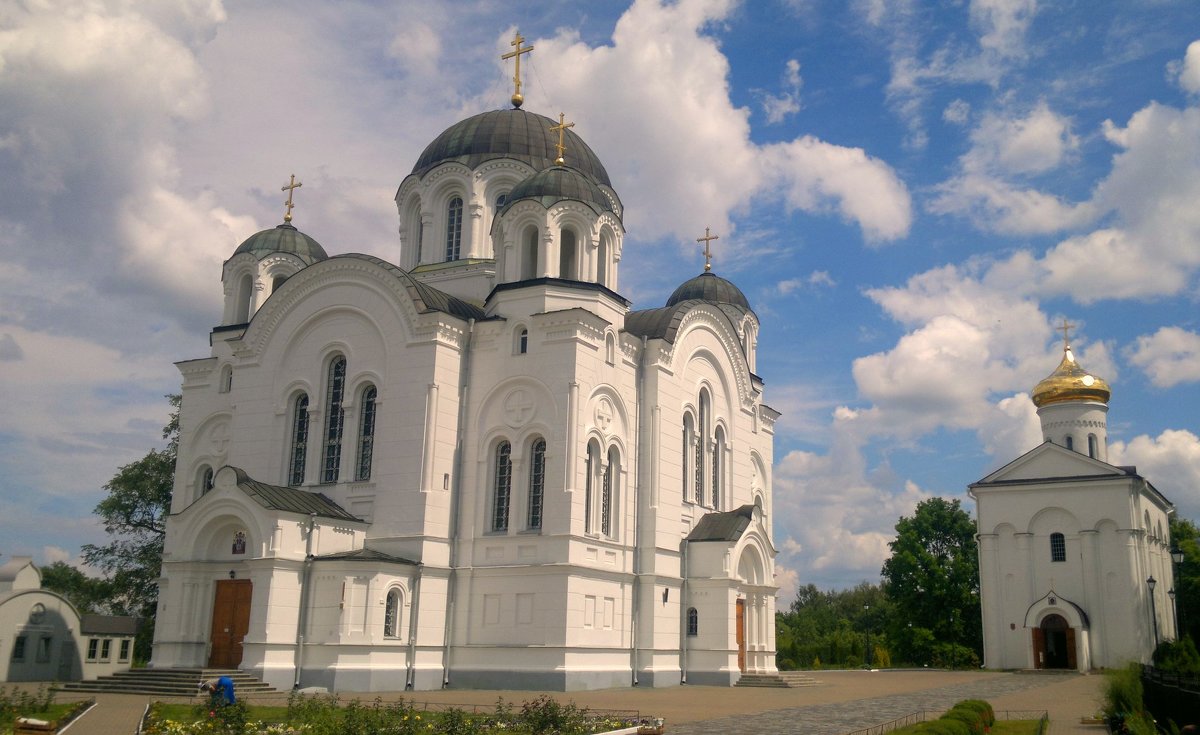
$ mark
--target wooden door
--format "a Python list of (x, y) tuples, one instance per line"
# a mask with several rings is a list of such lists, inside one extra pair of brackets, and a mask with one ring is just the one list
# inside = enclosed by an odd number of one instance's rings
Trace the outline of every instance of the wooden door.
[(248, 580), (221, 580), (216, 583), (211, 632), (211, 650), (208, 666), (214, 668), (236, 669), (242, 661), (243, 639), (248, 631), (252, 592), (252, 582)]
[(1045, 649), (1044, 634), (1040, 627), (1032, 629), (1032, 641), (1034, 661), (1034, 669), (1042, 669), (1045, 665)]
[(738, 663), (739, 671), (745, 672), (746, 668), (745, 616), (745, 603), (743, 599), (738, 599), (736, 602), (736, 641), (738, 649)]
[(1075, 630), (1069, 627), (1066, 631), (1066, 656), (1067, 660), (1066, 667), (1069, 669), (1077, 669), (1076, 640)]

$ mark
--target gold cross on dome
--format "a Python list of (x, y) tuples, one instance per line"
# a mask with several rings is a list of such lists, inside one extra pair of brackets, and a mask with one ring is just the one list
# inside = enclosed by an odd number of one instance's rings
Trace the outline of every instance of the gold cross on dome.
[(513, 106), (519, 109), (524, 99), (521, 93), (520, 64), (520, 59), (521, 55), (532, 51), (535, 47), (531, 46), (522, 47), (521, 45), (525, 40), (517, 30), (514, 40), (510, 44), (515, 50), (502, 55), (502, 61), (511, 58), (515, 59), (514, 78), (515, 90), (511, 99)]
[(292, 219), (291, 212), (294, 206), (293, 199), (293, 193), (295, 189), (301, 187), (302, 183), (295, 180), (294, 174), (292, 174), (288, 185), (281, 186), (281, 191), (288, 191), (288, 198), (285, 203), (286, 209), (284, 220), (285, 223), (290, 223)]
[(1062, 325), (1055, 330), (1063, 332), (1063, 339), (1064, 351), (1070, 349), (1069, 338), (1069, 331), (1077, 325), (1069, 324), (1065, 317), (1064, 317)]
[(561, 166), (565, 164), (563, 156), (566, 148), (564, 143), (565, 131), (569, 128), (574, 127), (575, 123), (565, 123), (565, 113), (560, 112), (560, 116), (559, 125), (549, 128), (553, 132), (558, 132), (558, 141), (555, 147), (557, 151), (558, 156), (555, 161), (555, 164)]
[(710, 234), (710, 228), (706, 226), (705, 235), (706, 236), (696, 239), (697, 242), (704, 242), (705, 272), (711, 271), (711, 266), (712, 254), (710, 246), (711, 241), (714, 240), (719, 239), (719, 236)]

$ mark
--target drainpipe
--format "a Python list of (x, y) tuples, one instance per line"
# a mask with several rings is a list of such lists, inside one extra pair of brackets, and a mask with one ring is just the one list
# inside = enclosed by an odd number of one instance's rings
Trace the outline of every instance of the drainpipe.
[(688, 554), (689, 542), (687, 538), (682, 541), (681, 558), (681, 581), (680, 604), (681, 614), (680, 618), (681, 684), (687, 684), (687, 662), (688, 646), (687, 623), (688, 577)]
[[(642, 488), (640, 481), (634, 500), (634, 530), (633, 567), (634, 582), (631, 597), (631, 651), (632, 686), (639, 686), (638, 672), (639, 618), (640, 611), (641, 561), (640, 555), (641, 525), (642, 515), (640, 511), (641, 500), (639, 496), (650, 488)], [(635, 403), (635, 426), (638, 433), (638, 445), (641, 449), (638, 455), (638, 475), (646, 478), (649, 485), (648, 474), (642, 471), (642, 460), (648, 456), (643, 443), (643, 439), (647, 433), (641, 423), (641, 412), (642, 398), (645, 394), (645, 367), (648, 338), (643, 334), (636, 381), (637, 399)], [(656, 471), (653, 462), (648, 462), (650, 472)], [(650, 431), (650, 443), (655, 440)]]
[(449, 528), (449, 570), (447, 580), (448, 587), (443, 650), (443, 688), (448, 687), (450, 682), (450, 652), (452, 641), (452, 629), (456, 598), (455, 590), (459, 528), (461, 486), (464, 461), (463, 443), (468, 413), (472, 339), (475, 323), (475, 319), (468, 319), (468, 330), (464, 340), (460, 386), (460, 402), (454, 460), (454, 473), (450, 489), (451, 493)]
[(405, 690), (413, 690), (415, 685), (415, 657), (416, 651), (419, 611), (420, 589), (422, 566), (418, 565), (411, 595), (411, 604), (407, 672)]
[(310, 590), (311, 569), (314, 557), (313, 552), (313, 540), (315, 528), (316, 514), (312, 512), (309, 516), (308, 530), (306, 542), (306, 552), (301, 577), (300, 601), (299, 605), (297, 631), (293, 689), (299, 689), (301, 680), (308, 613), (308, 605)]

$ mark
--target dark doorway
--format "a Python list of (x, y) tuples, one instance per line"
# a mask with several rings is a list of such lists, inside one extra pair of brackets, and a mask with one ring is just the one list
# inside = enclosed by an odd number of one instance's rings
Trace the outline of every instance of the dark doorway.
[(1038, 629), (1034, 630), (1035, 659), (1037, 668), (1052, 669), (1076, 669), (1074, 631), (1062, 616), (1055, 614), (1050, 614), (1043, 619)]

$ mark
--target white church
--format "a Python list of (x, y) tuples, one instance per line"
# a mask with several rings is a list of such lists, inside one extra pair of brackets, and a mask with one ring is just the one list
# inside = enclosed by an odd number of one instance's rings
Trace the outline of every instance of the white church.
[(1067, 341), (1070, 325), (1064, 324), (1064, 355), (1058, 368), (1035, 387), (1032, 397), (1040, 419), (1044, 443), (970, 486), (969, 493), (977, 501), (980, 575), (985, 667), (996, 669), (1071, 669), (1079, 671), (1123, 666), (1130, 661), (1147, 663), (1158, 642), (1177, 638), (1173, 605), (1174, 584), (1168, 521), (1175, 507), (1133, 467), (1109, 465), (1107, 439), (1108, 383), (1079, 366)]
[(224, 314), (209, 336), (210, 355), (183, 361), (179, 453), (160, 584), (152, 667), (224, 667), (244, 669), (278, 688), (319, 686), (344, 691), (461, 688), (583, 689), (696, 683), (730, 685), (746, 672), (775, 672), (771, 469), (776, 411), (767, 406), (756, 366), (758, 319), (741, 290), (709, 269), (679, 285), (663, 307), (636, 310), (620, 292), (624, 207), (601, 161), (567, 123), (523, 110), (518, 86), (511, 109), (483, 112), (449, 127), (428, 145), (396, 192), (400, 235), (394, 263), (358, 253), (331, 254), (291, 223), (293, 179), (283, 224), (248, 237), (223, 265)]

